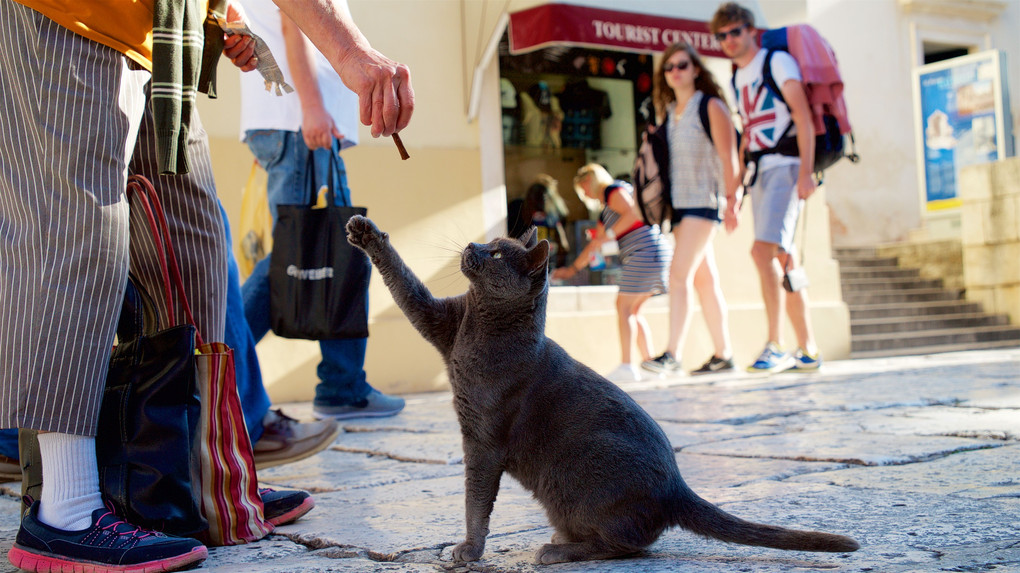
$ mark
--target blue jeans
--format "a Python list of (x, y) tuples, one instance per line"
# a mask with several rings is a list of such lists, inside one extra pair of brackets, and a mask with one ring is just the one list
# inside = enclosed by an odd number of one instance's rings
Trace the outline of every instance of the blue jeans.
[[(236, 384), (244, 416), (250, 439), (253, 444), (261, 437), (264, 429), (262, 421), (270, 409), (271, 401), (264, 387), (259, 363), (255, 348), (256, 344), (246, 318), (239, 277), (238, 265), (231, 247), (228, 262), (227, 302), (224, 341), (233, 351), (234, 355)], [(230, 227), (226, 212), (220, 202), (220, 208), (224, 223), (227, 243), (232, 246)]]
[[(283, 204), (309, 204), (309, 193), (306, 181), (308, 151), (301, 133), (281, 130), (257, 130), (246, 133), (246, 142), (260, 164), (268, 173), (267, 189), (269, 206), (275, 222), (277, 215), (277, 206)], [(365, 398), (373, 389), (366, 381), (364, 367), (367, 339), (337, 339), (319, 341), (322, 359), (316, 370), (321, 382), (316, 387), (314, 404), (324, 406), (351, 405)], [(259, 341), (270, 329), (270, 295), (269, 280), (270, 254), (256, 265), (251, 275), (242, 286), (245, 314), (255, 341)], [(329, 153), (339, 154), (339, 142), (334, 140), (333, 150), (319, 149), (314, 151), (314, 180), (316, 189), (332, 178), (337, 205), (352, 205), (343, 160), (337, 155), (335, 172), (329, 173)]]
[(0, 430), (0, 455), (6, 456), (13, 459), (19, 459), (18, 440), (18, 431), (15, 427), (10, 429), (4, 429)]

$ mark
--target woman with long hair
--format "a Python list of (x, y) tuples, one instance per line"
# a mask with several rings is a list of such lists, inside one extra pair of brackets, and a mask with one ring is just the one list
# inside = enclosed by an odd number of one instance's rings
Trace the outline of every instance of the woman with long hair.
[(669, 148), (669, 165), (659, 167), (669, 170), (673, 214), (671, 220), (675, 245), (669, 279), (670, 301), (669, 339), (665, 353), (641, 364), (647, 370), (668, 375), (681, 372), (681, 353), (690, 325), (690, 309), (694, 290), (698, 293), (701, 306), (714, 346), (714, 353), (705, 364), (691, 374), (701, 374), (734, 370), (732, 351), (727, 325), (727, 307), (720, 288), (711, 240), (723, 220), (728, 231), (735, 230), (742, 190), (739, 177), (735, 131), (721, 89), (695, 49), (685, 43), (676, 43), (666, 49), (655, 73), (653, 98), (657, 113), (663, 121)]
[(614, 179), (600, 164), (591, 163), (580, 167), (574, 179), (574, 187), (579, 196), (602, 203), (605, 207), (600, 216), (595, 235), (569, 267), (558, 268), (552, 273), (554, 279), (569, 279), (586, 266), (592, 256), (606, 241), (616, 240), (619, 245), (622, 273), (618, 282), (619, 290), (616, 303), (621, 351), (621, 364), (606, 376), (613, 382), (637, 381), (641, 379), (640, 370), (631, 360), (631, 351), (635, 341), (643, 360), (650, 360), (652, 355), (651, 335), (648, 323), (640, 313), (642, 306), (651, 296), (666, 292), (670, 252), (668, 245), (660, 233), (658, 226), (645, 224), (638, 212), (632, 188), (628, 183)]

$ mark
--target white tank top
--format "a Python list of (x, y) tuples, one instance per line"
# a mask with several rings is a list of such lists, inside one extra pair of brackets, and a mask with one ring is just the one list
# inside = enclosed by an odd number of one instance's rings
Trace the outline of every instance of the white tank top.
[(667, 112), (670, 164), (671, 192), (673, 208), (704, 208), (717, 209), (724, 203), (725, 191), (721, 163), (713, 143), (709, 139), (702, 125), (699, 113), (699, 106), (704, 94), (697, 90), (686, 104), (677, 121), (675, 105)]

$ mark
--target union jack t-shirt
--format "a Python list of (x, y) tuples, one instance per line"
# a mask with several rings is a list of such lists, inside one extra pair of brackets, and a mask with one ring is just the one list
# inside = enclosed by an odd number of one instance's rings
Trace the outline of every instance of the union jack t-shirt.
[[(766, 50), (760, 49), (749, 65), (736, 69), (735, 82), (737, 93), (738, 109), (744, 125), (744, 134), (749, 138), (749, 150), (754, 151), (770, 148), (774, 146), (792, 121), (788, 108), (779, 97), (764, 85), (763, 70)], [(789, 79), (800, 81), (801, 77), (796, 61), (786, 52), (773, 52), (771, 63), (771, 71), (776, 83), (780, 87)], [(763, 170), (774, 166), (796, 162), (798, 158), (772, 154), (762, 157), (759, 168)], [(795, 128), (791, 128), (789, 135), (796, 134)]]

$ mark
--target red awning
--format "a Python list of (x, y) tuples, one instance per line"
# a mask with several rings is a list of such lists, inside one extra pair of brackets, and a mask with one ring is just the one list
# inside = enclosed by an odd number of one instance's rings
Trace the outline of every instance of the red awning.
[(599, 48), (650, 53), (662, 52), (667, 46), (680, 41), (687, 42), (703, 56), (725, 57), (719, 45), (709, 31), (707, 22), (610, 10), (567, 4), (546, 4), (510, 14), (509, 32), (510, 50), (514, 55), (556, 45), (586, 46)]

